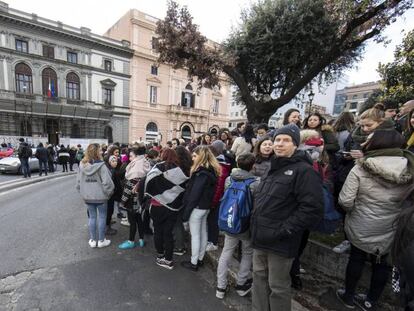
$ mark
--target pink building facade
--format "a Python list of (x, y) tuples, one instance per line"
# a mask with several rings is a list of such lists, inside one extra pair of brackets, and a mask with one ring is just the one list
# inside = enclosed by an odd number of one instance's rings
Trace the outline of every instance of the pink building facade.
[(220, 89), (210, 89), (204, 88), (198, 91), (196, 83), (189, 81), (186, 70), (174, 70), (171, 66), (163, 64), (157, 64), (157, 54), (154, 49), (155, 39), (156, 18), (136, 10), (130, 10), (114, 25), (104, 34), (110, 38), (130, 41), (134, 54), (130, 67), (131, 78), (130, 89), (130, 110), (131, 116), (129, 124), (129, 136), (131, 141), (159, 141), (163, 143), (174, 138), (180, 138), (189, 139), (194, 138), (206, 132), (217, 132), (219, 128), (228, 126), (228, 113), (231, 97), (230, 85), (223, 75)]

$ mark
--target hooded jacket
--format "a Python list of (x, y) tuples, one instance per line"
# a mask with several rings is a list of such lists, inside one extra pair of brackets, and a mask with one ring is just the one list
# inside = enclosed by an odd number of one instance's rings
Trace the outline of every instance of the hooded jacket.
[(272, 252), (284, 257), (293, 258), (297, 255), (303, 231), (310, 228), (322, 219), (324, 209), (323, 198), (322, 181), (317, 172), (313, 169), (311, 160), (304, 151), (296, 151), (290, 158), (284, 157), (276, 157), (272, 159), (271, 168), (267, 176), (260, 182), (255, 196), (254, 207), (251, 219), (252, 244), (254, 248)]
[(98, 161), (91, 163), (85, 163), (81, 162), (77, 176), (77, 188), (80, 193), (83, 200), (87, 203), (103, 203), (110, 198), (114, 190), (114, 184), (109, 170), (103, 161)]
[(413, 176), (414, 160), (401, 156), (378, 156), (359, 159), (354, 167), (349, 174), (341, 191), (339, 197), (339, 203), (347, 212), (345, 220), (345, 230), (350, 241), (354, 245), (358, 248), (370, 254), (383, 255), (389, 253), (395, 232), (394, 222), (401, 210), (404, 201), (414, 189)]
[(227, 163), (225, 158), (222, 154), (215, 158), (218, 160), (221, 168), (221, 173), (217, 180), (215, 192), (212, 204), (213, 209), (214, 208), (218, 206), (223, 195), (224, 191), (226, 178), (230, 175), (231, 169), (231, 164)]

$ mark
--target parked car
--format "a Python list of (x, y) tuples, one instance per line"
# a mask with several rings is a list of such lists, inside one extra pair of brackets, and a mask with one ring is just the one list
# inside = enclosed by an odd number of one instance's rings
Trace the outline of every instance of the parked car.
[(5, 147), (0, 147), (0, 159), (8, 157), (12, 156), (14, 152), (13, 148)]
[[(11, 156), (0, 159), (0, 173), (8, 173), (21, 174), (21, 172), (20, 168), (21, 164), (17, 154), (12, 154)], [(31, 169), (32, 173), (34, 171), (38, 171), (39, 169), (39, 164), (38, 160), (34, 155), (36, 151), (36, 149), (32, 149), (32, 153), (33, 155), (29, 160), (29, 165)]]

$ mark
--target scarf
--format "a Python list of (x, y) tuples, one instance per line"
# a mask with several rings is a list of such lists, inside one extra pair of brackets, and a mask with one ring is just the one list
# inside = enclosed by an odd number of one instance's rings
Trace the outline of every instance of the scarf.
[(364, 154), (364, 158), (360, 159), (363, 161), (371, 157), (386, 156), (405, 157), (408, 161), (407, 165), (407, 169), (408, 173), (412, 176), (414, 176), (414, 154), (411, 152), (405, 149), (393, 148), (388, 148), (384, 149), (379, 149), (365, 152)]
[(138, 156), (127, 165), (126, 170), (125, 178), (128, 180), (141, 178), (145, 177), (146, 173), (148, 172), (150, 168), (149, 163), (142, 154), (141, 156)]

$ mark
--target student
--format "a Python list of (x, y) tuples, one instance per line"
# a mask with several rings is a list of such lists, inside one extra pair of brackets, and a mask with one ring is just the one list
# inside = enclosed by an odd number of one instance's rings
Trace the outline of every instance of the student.
[(198, 146), (193, 152), (192, 156), (193, 160), (193, 165), (191, 169), (191, 176), (187, 186), (184, 198), (184, 206), (183, 221), (189, 221), (191, 237), (191, 246), (192, 252), (191, 261), (186, 261), (181, 263), (182, 266), (193, 271), (197, 271), (199, 266), (203, 265), (203, 259), (206, 251), (207, 241), (207, 218), (215, 192), (217, 179), (220, 174), (220, 166), (213, 154), (207, 146)]
[[(102, 161), (101, 150), (99, 144), (90, 144), (87, 148), (85, 155), (81, 162), (77, 176), (77, 190), (80, 191), (81, 196), (87, 207), (89, 217), (88, 226), (90, 235), (89, 246), (92, 248), (98, 247), (99, 248), (105, 247), (110, 245), (111, 241), (105, 238), (106, 218), (106, 202), (112, 194), (114, 187), (110, 173), (104, 162)], [(95, 233), (98, 229), (98, 235)]]
[[(227, 287), (228, 280), (227, 279), (229, 263), (237, 246), (238, 246), (241, 241), (242, 249), (242, 256), (237, 277), (237, 283), (235, 289), (240, 296), (245, 296), (251, 291), (252, 281), (250, 274), (252, 263), (252, 259), (253, 251), (249, 235), (249, 230), (236, 235), (225, 233), (224, 246), (219, 261), (217, 271), (217, 282), (216, 297), (220, 299), (224, 298)], [(246, 153), (239, 156), (237, 163), (238, 168), (233, 169), (230, 176), (226, 178), (225, 185), (226, 189), (231, 185), (232, 181), (251, 181), (248, 186), (252, 196), (247, 196), (246, 199), (252, 200), (246, 204), (252, 207), (255, 191), (260, 181), (260, 178), (253, 175), (251, 171), (255, 163), (255, 159), (254, 155), (250, 153)]]
[[(121, 249), (130, 249), (137, 246), (144, 247), (144, 229), (140, 206), (137, 199), (137, 195), (133, 193), (133, 188), (136, 186), (140, 179), (144, 178), (150, 170), (150, 163), (145, 159), (146, 148), (143, 146), (131, 149), (130, 154), (130, 159), (131, 161), (126, 168), (125, 178), (126, 182), (120, 204), (127, 210), (128, 221), (130, 225), (129, 239), (125, 241), (118, 246)], [(135, 243), (135, 236), (138, 228), (139, 238), (138, 243)]]

